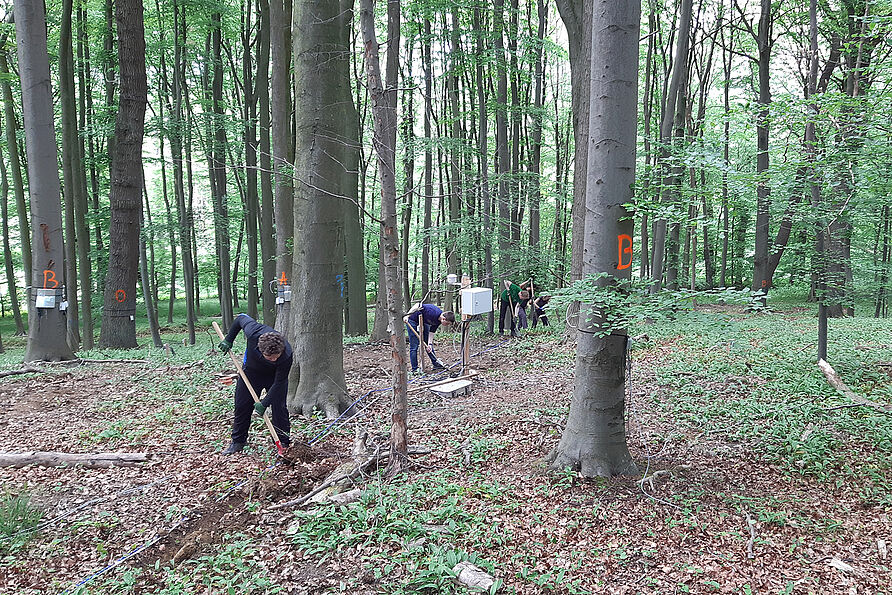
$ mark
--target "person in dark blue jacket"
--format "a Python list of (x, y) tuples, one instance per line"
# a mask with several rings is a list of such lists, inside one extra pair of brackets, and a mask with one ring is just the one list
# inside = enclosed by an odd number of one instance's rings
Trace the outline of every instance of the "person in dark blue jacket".
[(258, 396), (264, 388), (267, 392), (261, 402), (257, 404), (240, 376), (235, 391), (232, 443), (221, 453), (227, 455), (240, 452), (246, 445), (252, 410), (263, 416), (267, 408), (271, 409), (272, 424), (275, 428), (283, 448), (290, 445), (290, 422), (286, 404), (289, 374), (293, 361), (293, 352), (291, 346), (280, 333), (245, 314), (238, 314), (225, 338), (219, 345), (219, 350), (225, 353), (231, 349), (234, 341), (240, 331), (244, 331), (247, 342), (243, 364), (245, 374)]
[(419, 335), (425, 344), (429, 356), (435, 370), (444, 369), (434, 353), (432, 345), (432, 336), (442, 324), (449, 326), (455, 322), (455, 314), (450, 311), (445, 312), (434, 304), (424, 304), (419, 308), (412, 311), (403, 319), (407, 326), (410, 349), (410, 359), (413, 373), (418, 373), (418, 363)]

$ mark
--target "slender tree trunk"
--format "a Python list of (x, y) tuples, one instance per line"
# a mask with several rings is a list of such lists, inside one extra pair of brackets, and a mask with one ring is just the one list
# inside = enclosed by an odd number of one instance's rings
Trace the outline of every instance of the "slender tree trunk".
[(233, 307), (233, 289), (230, 275), (231, 271), (228, 196), (227, 198), (226, 151), (227, 136), (224, 121), (223, 88), (222, 15), (218, 11), (211, 16), (211, 43), (213, 76), (211, 87), (212, 117), (212, 136), (208, 138), (209, 145), (211, 186), (214, 214), (214, 226), (217, 255), (219, 298), (223, 327), (230, 327), (234, 318)]
[[(146, 307), (147, 318), (154, 347), (159, 348), (163, 346), (161, 339), (158, 318), (158, 311), (154, 296), (151, 290), (151, 279), (149, 272), (146, 240), (145, 233), (139, 234), (139, 263), (140, 283)], [(148, 204), (148, 196), (146, 195), (146, 204)], [(143, 185), (145, 180), (143, 171)], [(142, 223), (142, 213), (140, 213)]]
[[(483, 286), (493, 290), (493, 277), (492, 244), (491, 240), (492, 232), (491, 212), (492, 208), (489, 184), (488, 157), (488, 116), (487, 109), (485, 75), (483, 61), (484, 52), (483, 41), (483, 35), (478, 35), (476, 45), (477, 99), (479, 123), (479, 169), (481, 181), (481, 208), (483, 216), (484, 272)], [(475, 7), (474, 12), (474, 29), (482, 33), (483, 29), (480, 16), (481, 10)], [(492, 334), (494, 330), (494, 312), (488, 312), (486, 333)], [(426, 208), (426, 215), (430, 210)]]
[[(772, 48), (771, 31), (773, 25), (772, 4), (771, 0), (761, 0), (761, 9), (756, 42), (758, 46), (759, 109), (756, 120), (757, 136), (757, 158), (756, 163), (757, 189), (757, 200), (752, 291), (758, 292), (767, 292), (770, 286), (770, 277), (768, 273), (770, 249), (769, 238), (770, 210), (769, 149), (769, 107), (771, 102), (770, 77), (770, 60)], [(761, 298), (762, 305), (767, 302), (764, 293)]]
[[(66, 314), (61, 308), (63, 271), (61, 265), (64, 255), (55, 130), (53, 124), (52, 93), (46, 39), (46, 17), (42, 3), (16, 0), (14, 8), (18, 58), (21, 82), (25, 135), (30, 184), (29, 187), (33, 229), (32, 243), (33, 267), (30, 282), (32, 292), (29, 298), (29, 336), (24, 361), (48, 360), (55, 361), (73, 359), (74, 355), (66, 340)], [(40, 293), (51, 294), (52, 301), (45, 297)]]
[(25, 330), (21, 314), (10, 242), (8, 206), (9, 185), (5, 159), (0, 153), (0, 202), (0, 219), (2, 219), (2, 231), (4, 262), (7, 281), (7, 288), (16, 327), (16, 335), (21, 336), (25, 334)]
[[(75, 204), (80, 202), (80, 194), (79, 176), (76, 172), (83, 164), (77, 149), (79, 145), (77, 122), (72, 35), (73, 17), (73, 0), (63, 0), (59, 47), (59, 66), (62, 131), (62, 154), (64, 193), (65, 251), (65, 298), (68, 302), (67, 321), (67, 339), (72, 350), (76, 351), (80, 347), (78, 288), (77, 243), (86, 241), (86, 238), (78, 238), (75, 229)], [(89, 285), (84, 292), (89, 294)]]
[[(667, 163), (669, 156), (668, 148), (672, 138), (677, 115), (676, 106), (684, 101), (683, 87), (685, 83), (687, 71), (687, 60), (692, 18), (692, 0), (681, 0), (679, 26), (671, 78), (667, 91), (660, 130), (661, 147), (657, 164), (660, 172), (665, 172), (670, 167)], [(655, 222), (652, 255), (652, 279), (651, 292), (658, 292), (662, 287), (664, 262), (667, 250), (667, 220), (662, 218)], [(662, 173), (657, 174), (664, 182), (664, 187), (671, 184), (671, 180), (665, 180), (666, 176)], [(667, 285), (671, 285), (669, 269), (667, 270)]]
[(183, 266), (189, 345), (195, 345), (195, 262), (193, 258), (192, 230), (193, 226), (191, 206), (187, 202), (184, 175), (183, 150), (183, 133), (185, 126), (183, 103), (183, 95), (188, 92), (185, 87), (185, 60), (184, 51), (186, 39), (185, 7), (181, 9), (174, 7), (174, 53), (173, 96), (174, 106), (172, 114), (170, 141), (173, 160), (174, 182), (177, 210), (177, 225), (179, 230), (180, 250)]
[(101, 347), (133, 348), (137, 346), (135, 333), (136, 287), (139, 258), (139, 239), (142, 205), (142, 150), (147, 92), (143, 6), (142, 0), (116, 0), (116, 20), (118, 35), (120, 82), (119, 102), (115, 130), (115, 157), (112, 163), (110, 199), (111, 219), (109, 231), (110, 256), (104, 294), (104, 303), (100, 342)]
[[(257, 104), (251, 48), (251, 32), (254, 27), (252, 16), (253, 0), (249, 0), (243, 7), (242, 48), (242, 83), (244, 90), (244, 103), (243, 110), (244, 126), (243, 130), (245, 150), (245, 180), (244, 189), (245, 211), (244, 229), (248, 263), (247, 268), (247, 312), (253, 319), (259, 319), (258, 308), (260, 299), (258, 292), (258, 227), (260, 212), (260, 202), (258, 191), (257, 155), (258, 151), (257, 128)], [(259, 44), (259, 37), (253, 41)]]
[[(4, 47), (0, 51), (0, 89), (3, 97), (6, 140), (9, 153), (11, 175), (15, 197), (22, 256), (26, 279), (32, 279), (32, 261), (31, 232), (28, 216), (28, 206), (25, 199), (25, 189), (17, 136), (18, 123), (15, 115), (16, 109), (10, 83), (10, 76), (6, 51)], [(5, 46), (5, 39), (3, 39), (1, 46)]]
[(395, 154), (397, 125), (396, 116), (396, 94), (400, 21), (400, 0), (388, 0), (388, 52), (386, 68), (386, 88), (382, 84), (374, 25), (374, 0), (361, 0), (360, 20), (365, 50), (369, 94), (372, 102), (375, 134), (375, 144), (381, 175), (381, 205), (383, 258), (386, 271), (386, 288), (393, 375), (392, 386), (393, 390), (392, 421), (390, 444), (391, 450), (386, 476), (392, 478), (405, 468), (408, 448), (407, 441), (407, 374), (405, 336), (402, 321), (403, 306), (399, 288), (399, 244), (396, 208)]
[(537, 0), (537, 14), (538, 18), (537, 35), (535, 44), (534, 87), (533, 123), (530, 171), (532, 175), (530, 195), (530, 228), (529, 245), (532, 252), (537, 253), (539, 248), (540, 236), (540, 210), (541, 192), (540, 188), (542, 128), (544, 97), (544, 77), (543, 46), (547, 21), (547, 0)]
[(511, 219), (509, 178), (511, 166), (508, 139), (507, 103), (508, 99), (506, 63), (504, 44), (504, 0), (494, 0), (494, 34), (493, 45), (497, 61), (496, 134), (496, 173), (498, 180), (498, 240), (500, 276), (507, 278), (511, 270), (509, 248), (511, 233), (510, 227)]
[[(351, 89), (347, 86), (343, 102), (345, 110), (344, 121), (345, 131), (344, 148), (344, 190), (345, 198), (343, 202), (345, 225), (346, 279), (347, 312), (346, 331), (348, 335), (365, 335), (368, 331), (368, 319), (364, 246), (364, 237), (359, 199), (359, 177), (361, 149), (359, 113), (356, 108)], [(350, 74), (350, 63), (348, 60), (343, 76), (349, 80)], [(346, 0), (351, 14), (348, 18), (352, 22), (353, 0)], [(353, 47), (352, 40), (349, 47)]]
[(424, 32), (422, 40), (422, 60), (425, 84), (423, 122), (425, 138), (424, 201), (423, 214), (421, 272), (421, 300), (425, 302), (429, 300), (430, 286), (431, 233), (433, 200), (433, 157), (432, 148), (433, 142), (431, 120), (433, 113), (432, 99), (433, 85), (431, 50), (431, 21), (425, 17), (424, 24)]
[(263, 322), (270, 326), (274, 326), (276, 313), (275, 296), (269, 285), (276, 277), (276, 238), (274, 226), (274, 200), (272, 182), (272, 169), (270, 127), (270, 99), (269, 78), (271, 31), (269, 0), (258, 0), (259, 38), (257, 44), (257, 94), (260, 144), (260, 218), (259, 222), (262, 271), (261, 294), (262, 298)]
[(412, 217), (415, 191), (414, 186), (414, 163), (415, 159), (414, 126), (414, 93), (412, 72), (414, 41), (414, 35), (409, 35), (406, 40), (406, 71), (403, 81), (403, 86), (407, 90), (404, 94), (403, 114), (403, 121), (401, 125), (402, 140), (404, 148), (403, 165), (404, 176), (403, 195), (405, 202), (403, 209), (400, 267), (402, 280), (403, 304), (411, 304), (409, 253), (410, 226)]
[[(281, 285), (294, 285), (294, 279), (288, 279), (293, 267), (293, 253), (296, 246), (291, 246), (294, 230), (294, 194), (292, 166), (294, 162), (295, 140), (291, 130), (292, 112), (290, 75), (292, 63), (291, 46), (292, 17), (291, 0), (269, 0), (270, 23), (271, 73), (271, 127), (274, 179), (274, 214), (275, 218), (277, 279)], [(283, 302), (278, 305), (276, 317), (276, 329), (281, 330), (290, 328), (291, 302)], [(300, 27), (295, 13), (293, 28)]]

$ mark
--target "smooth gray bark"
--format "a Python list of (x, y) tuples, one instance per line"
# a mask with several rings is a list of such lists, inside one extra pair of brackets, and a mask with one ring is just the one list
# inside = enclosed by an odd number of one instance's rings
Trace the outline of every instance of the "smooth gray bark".
[(297, 119), (294, 179), (294, 232), (293, 265), (291, 274), (293, 303), (299, 306), (291, 310), (287, 335), (294, 349), (295, 363), (288, 398), (289, 410), (309, 416), (316, 407), (330, 417), (335, 417), (348, 406), (343, 364), (343, 304), (338, 277), (343, 272), (343, 209), (341, 193), (344, 166), (337, 160), (343, 153), (342, 142), (346, 128), (341, 103), (350, 86), (347, 77), (331, 75), (348, 71), (338, 62), (349, 60), (349, 55), (344, 28), (351, 24), (338, 3), (321, 0), (301, 0), (294, 5), (294, 106)]
[[(614, 280), (601, 279), (602, 284), (626, 280), (631, 277), (633, 223), (623, 205), (631, 201), (635, 170), (637, 111), (639, 1), (598, 0), (594, 2), (592, 20), (590, 111), (586, 170), (588, 175), (583, 270), (584, 275), (607, 272)], [(572, 468), (587, 477), (638, 473), (626, 443), (624, 415), (625, 403), (625, 376), (628, 340), (626, 329), (611, 328), (608, 334), (596, 334), (604, 321), (598, 303), (581, 305), (578, 328), (574, 391), (567, 424), (559, 443), (549, 455), (551, 466), (556, 469)]]
[(46, 35), (46, 19), (43, 3), (26, 0), (16, 0), (14, 4), (18, 59), (21, 82), (27, 159), (29, 167), (33, 265), (30, 283), (32, 289), (29, 298), (29, 332), (25, 361), (56, 361), (73, 359), (74, 355), (66, 340), (66, 315), (59, 307), (62, 291), (57, 291), (54, 307), (36, 308), (36, 289), (62, 290), (64, 254), (56, 140), (53, 118), (52, 95)]

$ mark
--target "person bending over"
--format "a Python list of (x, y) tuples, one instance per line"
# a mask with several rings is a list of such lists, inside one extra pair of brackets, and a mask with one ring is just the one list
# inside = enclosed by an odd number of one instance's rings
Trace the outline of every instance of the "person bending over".
[(505, 320), (508, 314), (511, 314), (510, 332), (512, 337), (517, 337), (515, 314), (515, 308), (523, 299), (524, 305), (529, 299), (529, 293), (527, 289), (530, 285), (532, 280), (529, 280), (519, 285), (505, 279), (504, 284), (505, 289), (501, 292), (500, 297), (499, 335), (503, 335), (505, 326)]
[(283, 448), (287, 448), (290, 443), (290, 422), (286, 404), (289, 374), (293, 361), (293, 349), (282, 334), (244, 314), (238, 314), (225, 338), (219, 345), (219, 350), (226, 354), (232, 347), (235, 339), (240, 331), (244, 332), (247, 342), (243, 363), (243, 371), (257, 394), (266, 389), (266, 396), (256, 404), (243, 379), (239, 376), (234, 397), (234, 414), (231, 444), (221, 453), (227, 455), (239, 452), (246, 446), (252, 410), (262, 416), (267, 408), (271, 409), (272, 423), (275, 428)]
[(540, 320), (543, 326), (549, 326), (548, 316), (545, 309), (551, 297), (547, 295), (541, 295), (532, 301), (532, 328), (536, 327)]
[(407, 326), (411, 366), (413, 374), (418, 372), (418, 352), (420, 341), (424, 342), (426, 350), (435, 370), (445, 369), (434, 354), (432, 343), (433, 334), (437, 331), (441, 324), (449, 326), (455, 322), (455, 316), (453, 312), (443, 310), (432, 304), (424, 304), (419, 308), (414, 310), (404, 317), (404, 321)]

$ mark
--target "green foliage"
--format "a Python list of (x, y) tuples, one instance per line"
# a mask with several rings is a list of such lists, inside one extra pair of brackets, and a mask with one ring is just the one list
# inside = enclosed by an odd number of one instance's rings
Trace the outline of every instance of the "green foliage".
[[(74, 591), (75, 595), (115, 595), (142, 592), (148, 582), (153, 593), (160, 595), (183, 595), (199, 592), (216, 593), (230, 595), (283, 593), (283, 588), (277, 585), (269, 578), (259, 555), (259, 550), (253, 540), (243, 533), (225, 535), (223, 543), (214, 547), (212, 552), (176, 565), (161, 566), (158, 562), (154, 568), (126, 568), (117, 576), (93, 582)], [(150, 575), (155, 576), (147, 581)]]
[[(455, 483), (447, 473), (429, 474), (422, 480), (403, 485), (385, 484), (373, 485), (364, 492), (361, 501), (344, 507), (335, 507), (296, 512), (294, 522), (288, 531), (294, 544), (309, 554), (320, 555), (344, 548), (357, 548), (363, 551), (368, 568), (387, 593), (458, 593), (453, 580), (452, 567), (460, 561), (467, 560), (478, 566), (492, 570), (491, 564), (454, 546), (464, 543), (499, 542), (502, 538), (494, 527), (484, 518), (468, 511), (465, 504), (468, 499), (491, 499), (499, 497), (500, 489), (478, 478), (470, 487)], [(397, 571), (400, 575), (400, 580), (388, 580)]]
[[(587, 314), (580, 314), (576, 328), (587, 328), (585, 316), (589, 316), (596, 335), (605, 336), (616, 330), (626, 329), (630, 326), (647, 322), (673, 321), (684, 315), (697, 315), (693, 312), (696, 303), (750, 303), (753, 297), (749, 291), (726, 288), (703, 291), (679, 290), (650, 293), (652, 283), (639, 280), (617, 280), (604, 272), (589, 275), (565, 288), (554, 292), (550, 307), (556, 312), (561, 312), (576, 302), (595, 305)], [(586, 313), (586, 306), (581, 309)]]
[(23, 546), (32, 534), (31, 530), (38, 526), (43, 516), (43, 512), (31, 502), (30, 496), (26, 493), (3, 490), (0, 494), (0, 554), (13, 553)]
[[(747, 444), (760, 459), (783, 468), (787, 473), (809, 475), (824, 481), (853, 480), (865, 502), (892, 503), (888, 480), (892, 450), (892, 419), (868, 407), (853, 407), (828, 384), (815, 363), (816, 340), (813, 314), (711, 314), (712, 322), (705, 324), (685, 319), (640, 328), (649, 334), (650, 342), (636, 347), (646, 351), (671, 341), (674, 350), (661, 350), (662, 363), (657, 372), (657, 381), (668, 390), (668, 398), (657, 403), (676, 423), (693, 426), (697, 432), (720, 432), (725, 440)], [(892, 358), (892, 331), (885, 320), (864, 318), (831, 320), (829, 358), (838, 373), (854, 391), (880, 404), (892, 402), (892, 381), (883, 364)], [(630, 382), (635, 382), (634, 366)]]

